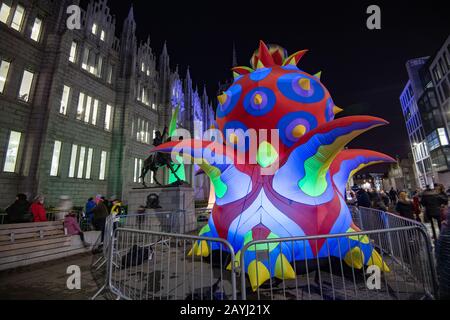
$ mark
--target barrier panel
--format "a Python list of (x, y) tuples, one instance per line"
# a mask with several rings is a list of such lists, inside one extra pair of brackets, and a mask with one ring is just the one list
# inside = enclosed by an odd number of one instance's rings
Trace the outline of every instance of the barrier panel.
[[(242, 299), (255, 300), (375, 300), (402, 300), (435, 299), (437, 294), (437, 283), (429, 236), (422, 227), (410, 226), (385, 230), (375, 230), (344, 234), (262, 240), (250, 242), (243, 248), (240, 261), (241, 275), (244, 275), (250, 266), (245, 265), (244, 258), (247, 252), (256, 251), (255, 266), (260, 262), (271, 267), (270, 257), (274, 256), (273, 252), (282, 259), (297, 254), (300, 247), (304, 250), (304, 256), (307, 256), (307, 248), (315, 247), (316, 251), (325, 250), (322, 258), (314, 258), (306, 260), (298, 260), (289, 267), (286, 267), (290, 261), (277, 261), (277, 267), (285, 266), (278, 278), (269, 278), (265, 283), (253, 290), (246, 276), (241, 277), (241, 285)], [(366, 266), (368, 259), (358, 253), (346, 255), (351, 245), (351, 240), (358, 240), (360, 252), (378, 251), (378, 266)], [(265, 276), (266, 271), (254, 268), (256, 279)], [(268, 270), (272, 275), (274, 270)]]
[(406, 227), (409, 226), (426, 227), (421, 223), (414, 220), (408, 219), (392, 213), (370, 208), (362, 207), (348, 206), (352, 214), (353, 222), (361, 229), (366, 231), (373, 230), (382, 230), (392, 228)]
[[(248, 243), (241, 251), (240, 258), (236, 260), (232, 247), (226, 240), (175, 233), (179, 228), (163, 215), (159, 223), (154, 223), (155, 218), (148, 215), (131, 215), (107, 219), (102, 265), (106, 264), (106, 283), (93, 298), (94, 299), (105, 289), (120, 299), (147, 300), (151, 299), (204, 300), (238, 299), (249, 300), (304, 300), (338, 300), (365, 299), (400, 300), (437, 299), (437, 280), (430, 238), (422, 224), (389, 213), (365, 208), (361, 210), (351, 207), (354, 222), (364, 231), (351, 233), (261, 240)], [(281, 267), (281, 271), (267, 270), (273, 275), (258, 287), (252, 287), (248, 277), (250, 264), (245, 264), (246, 252), (255, 253), (255, 266), (260, 262), (269, 265)], [(299, 259), (295, 262), (282, 260), (299, 254), (299, 248), (305, 251), (303, 257), (307, 256), (307, 246), (322, 254), (309, 260)], [(361, 253), (376, 253), (377, 259), (359, 254), (347, 254), (350, 248), (355, 248), (355, 241)], [(235, 281), (240, 275), (240, 292), (239, 296)], [(293, 270), (282, 270), (288, 261)], [(282, 257), (275, 264), (269, 260), (274, 257)], [(256, 267), (256, 279), (263, 276)], [(196, 216), (205, 215), (204, 224), (207, 214), (198, 212)]]
[[(226, 240), (211, 238), (151, 231), (119, 228), (115, 230), (109, 259), (108, 288), (121, 299), (146, 300), (186, 300), (219, 300), (236, 299), (236, 276), (234, 271), (228, 271), (226, 268), (229, 263), (236, 260), (231, 246)], [(209, 248), (215, 248), (214, 253), (209, 255)]]

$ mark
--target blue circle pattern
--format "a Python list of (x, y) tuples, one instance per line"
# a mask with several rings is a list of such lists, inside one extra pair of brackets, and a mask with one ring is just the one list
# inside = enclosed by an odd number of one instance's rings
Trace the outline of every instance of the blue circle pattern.
[(300, 70), (297, 66), (293, 65), (287, 65), (282, 67), (283, 70), (292, 71), (300, 71)]
[(290, 147), (296, 143), (289, 139), (288, 134), (290, 134), (286, 132), (286, 128), (290, 125), (289, 124), (298, 119), (303, 119), (307, 121), (308, 121), (310, 129), (311, 130), (315, 129), (317, 126), (317, 121), (315, 117), (315, 116), (310, 113), (301, 111), (302, 112), (296, 112), (290, 113), (285, 116), (279, 121), (278, 125), (278, 129), (280, 133), (280, 137), (282, 141), (286, 146)]
[[(304, 75), (299, 73), (291, 73), (280, 77), (277, 82), (278, 89), (289, 99), (300, 103), (309, 103), (307, 104), (315, 103), (320, 101), (324, 98), (325, 92), (321, 84), (317, 82), (317, 78), (309, 76)], [(311, 82), (312, 90), (312, 94), (308, 96), (303, 96), (299, 94), (294, 90), (293, 85), (296, 85), (301, 78), (308, 78)]]
[(325, 113), (326, 121), (328, 122), (334, 120), (335, 115), (334, 112), (334, 103), (332, 99), (330, 98), (329, 98), (326, 103), (326, 108)]
[(263, 68), (255, 71), (250, 74), (250, 79), (253, 81), (260, 81), (265, 79), (271, 73), (272, 69), (270, 68)]
[(250, 142), (248, 136), (245, 139), (245, 144), (242, 146), (241, 142), (236, 145), (232, 144), (229, 140), (229, 136), (227, 134), (227, 130), (237, 130), (242, 129), (244, 133), (248, 130), (247, 126), (242, 123), (243, 122), (237, 121), (231, 121), (227, 123), (226, 123), (223, 129), (223, 133), (226, 139), (226, 144), (240, 151), (244, 152), (248, 151), (250, 144)]
[[(275, 105), (276, 101), (276, 97), (272, 90), (264, 87), (259, 87), (252, 90), (245, 96), (244, 103), (244, 107), (247, 112), (248, 113), (254, 116), (261, 116), (265, 115), (271, 111), (272, 111)], [(255, 105), (253, 99), (256, 94), (260, 94), (263, 98), (263, 103), (259, 106)]]
[(224, 104), (224, 105), (219, 104), (217, 110), (217, 115), (220, 119), (226, 116), (231, 112), (238, 102), (240, 98), (242, 92), (242, 88), (240, 84), (236, 84), (232, 86), (224, 93), (227, 95), (227, 100)]

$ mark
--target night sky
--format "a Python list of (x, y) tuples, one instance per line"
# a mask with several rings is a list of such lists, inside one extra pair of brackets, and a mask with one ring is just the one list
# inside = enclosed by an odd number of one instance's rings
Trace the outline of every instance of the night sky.
[[(184, 5), (177, 1), (150, 1), (146, 0), (126, 1), (108, 1), (117, 19), (119, 29), (133, 2), (139, 40), (144, 40), (150, 35), (152, 48), (158, 56), (166, 39), (172, 66), (180, 65), (180, 72), (183, 77), (187, 66), (191, 67), (191, 76), (200, 89), (205, 85), (211, 97), (216, 95), (218, 82), (231, 77), (232, 48), (235, 43), (239, 65), (249, 66), (249, 61), (260, 39), (268, 43), (276, 43), (286, 48), (290, 54), (301, 49), (310, 49), (309, 53), (303, 58), (299, 65), (302, 70), (313, 74), (322, 69), (322, 81), (329, 90), (336, 104), (346, 111), (339, 116), (358, 115), (370, 115), (382, 117), (390, 122), (389, 126), (375, 129), (352, 142), (351, 147), (361, 147), (384, 152), (392, 156), (406, 157), (409, 147), (409, 143), (399, 101), (399, 96), (407, 81), (405, 62), (409, 59), (425, 56), (432, 56), (440, 47), (450, 33), (450, 13), (444, 1), (391, 1), (387, 2), (342, 1), (338, 4), (326, 1), (260, 1), (205, 1), (185, 1)], [(371, 31), (366, 28), (366, 9), (371, 4), (380, 5), (382, 14), (382, 30)]]

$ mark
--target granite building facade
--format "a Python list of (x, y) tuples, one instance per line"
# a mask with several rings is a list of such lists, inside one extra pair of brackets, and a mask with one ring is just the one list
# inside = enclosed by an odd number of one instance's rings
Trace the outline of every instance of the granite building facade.
[[(193, 132), (195, 124), (205, 131), (214, 120), (213, 108), (204, 88), (202, 93), (194, 86), (188, 68), (185, 76), (180, 75), (177, 68), (172, 68), (166, 44), (158, 57), (152, 50), (150, 40), (137, 41), (136, 26), (132, 7), (120, 33), (116, 28), (116, 22), (105, 0), (91, 1), (81, 12), (81, 28), (72, 30), (67, 28), (67, 8), (78, 1), (22, 0), (0, 0), (0, 115), (0, 209), (12, 202), (18, 192), (26, 193), (31, 197), (38, 194), (46, 195), (47, 205), (56, 205), (61, 194), (71, 196), (76, 205), (82, 205), (88, 197), (98, 194), (122, 198), (126, 203), (129, 190), (140, 185), (139, 177), (143, 162), (152, 146), (154, 132), (168, 126), (175, 106), (180, 106), (179, 126)], [(209, 193), (208, 185), (204, 177), (195, 177), (193, 166), (186, 166), (186, 180), (195, 186), (197, 199), (206, 199)], [(149, 176), (147, 182), (152, 183), (153, 177)], [(164, 180), (167, 173), (161, 173)]]

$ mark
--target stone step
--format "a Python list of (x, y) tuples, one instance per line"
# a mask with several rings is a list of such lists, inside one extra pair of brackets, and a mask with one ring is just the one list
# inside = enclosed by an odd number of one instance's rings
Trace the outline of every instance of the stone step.
[(11, 263), (16, 262), (23, 260), (28, 260), (43, 256), (47, 256), (56, 254), (68, 251), (75, 249), (77, 249), (80, 247), (74, 247), (70, 246), (66, 246), (45, 250), (40, 250), (24, 254), (19, 254), (6, 257), (0, 258), (0, 265), (7, 263)]
[[(86, 248), (78, 235), (70, 236), (66, 236), (50, 239), (39, 240), (40, 245), (36, 246), (20, 248), (15, 250), (9, 250), (0, 252), (0, 270), (4, 270), (47, 261), (58, 259), (77, 254), (89, 252), (100, 235), (99, 231), (84, 232), (85, 241), (91, 245)], [(28, 242), (22, 242), (18, 245), (24, 245)], [(10, 246), (17, 245), (18, 243), (10, 244)], [(53, 241), (53, 243), (44, 241)]]
[(31, 233), (39, 232), (40, 230), (47, 231), (56, 230), (60, 230), (64, 229), (62, 224), (59, 225), (41, 226), (25, 228), (16, 228), (0, 230), (0, 235), (8, 235), (12, 233), (16, 235), (20, 234)]
[(6, 251), (0, 252), (0, 264), (3, 258), (9, 257), (13, 256), (26, 255), (36, 252), (45, 251), (58, 248), (66, 247), (70, 247), (71, 245), (71, 241), (70, 237), (66, 237), (65, 241), (63, 242), (54, 243), (25, 248)]
[(38, 222), (24, 223), (10, 224), (6, 224), (0, 225), (0, 230), (15, 229), (33, 228), (36, 227), (56, 226), (58, 225), (60, 226), (64, 225), (62, 221), (49, 221), (47, 222)]
[(43, 239), (26, 239), (18, 240), (12, 243), (8, 241), (9, 242), (0, 242), (0, 253), (6, 251), (12, 250), (32, 247), (36, 247), (42, 245), (47, 245), (49, 244), (65, 242), (67, 240), (67, 236), (63, 235), (64, 236), (58, 235), (56, 236), (52, 236), (46, 237)]
[(26, 260), (22, 260), (15, 262), (0, 264), (0, 271), (6, 270), (29, 265), (37, 263), (45, 262), (59, 259), (74, 255), (89, 252), (90, 249), (82, 248), (78, 248), (76, 249), (70, 249), (66, 251), (61, 252), (32, 258)]
[[(40, 232), (31, 232), (29, 233), (19, 234), (15, 234), (14, 236), (14, 240), (19, 239), (25, 239), (29, 238), (34, 239), (34, 238), (38, 239), (41, 235)], [(44, 231), (43, 234), (44, 237), (51, 236), (60, 235), (64, 235), (64, 231), (63, 229), (60, 229), (56, 230)], [(11, 239), (10, 235), (0, 235), (0, 242), (7, 242), (11, 240)]]

